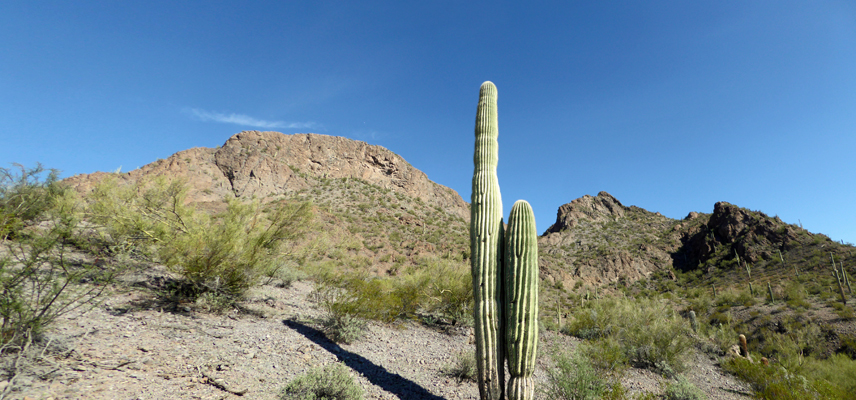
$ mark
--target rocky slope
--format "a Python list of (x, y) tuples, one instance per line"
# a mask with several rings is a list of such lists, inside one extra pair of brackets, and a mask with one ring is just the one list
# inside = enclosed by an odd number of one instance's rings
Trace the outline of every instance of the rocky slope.
[[(187, 200), (205, 209), (221, 210), (226, 198), (273, 200), (309, 201), (314, 205), (317, 227), (308, 239), (318, 260), (331, 260), (340, 266), (357, 268), (380, 274), (391, 273), (418, 263), (425, 257), (464, 258), (468, 252), (468, 233), (469, 206), (454, 190), (433, 182), (398, 155), (382, 147), (340, 137), (314, 134), (287, 135), (276, 132), (245, 131), (234, 135), (218, 148), (192, 148), (126, 173), (115, 174), (125, 185), (144, 182), (158, 176), (186, 180), (189, 189)], [(110, 173), (95, 173), (71, 177), (63, 181), (81, 193), (88, 193)]]
[[(123, 182), (134, 183), (160, 175), (187, 180), (190, 190), (187, 198), (194, 203), (215, 205), (232, 196), (241, 198), (309, 200), (315, 204), (320, 228), (330, 246), (327, 257), (341, 259), (344, 253), (349, 264), (369, 265), (376, 273), (390, 272), (417, 263), (421, 257), (450, 257), (463, 261), (469, 253), (469, 206), (454, 190), (430, 181), (426, 175), (386, 148), (358, 141), (325, 135), (248, 131), (231, 136), (219, 149), (192, 148), (118, 176)], [(831, 256), (853, 265), (853, 247), (830, 241), (826, 236), (813, 234), (758, 211), (747, 210), (725, 202), (716, 203), (712, 213), (691, 212), (681, 221), (625, 204), (604, 191), (595, 196), (584, 196), (558, 208), (556, 222), (539, 238), (542, 278), (550, 287), (569, 289), (631, 283), (658, 273), (674, 276), (672, 270), (695, 271), (727, 280), (736, 280), (738, 258), (762, 273), (777, 274), (786, 269), (821, 268)], [(98, 173), (71, 177), (64, 181), (85, 194), (109, 173)]]
[[(277, 132), (244, 131), (229, 138), (224, 145), (216, 149), (206, 148), (195, 148), (179, 152), (164, 160), (160, 160), (121, 175), (123, 181), (132, 182), (148, 177), (163, 175), (187, 180), (191, 190), (187, 197), (194, 202), (219, 201), (230, 195), (241, 198), (264, 198), (277, 195), (289, 195), (314, 186), (319, 179), (355, 178), (402, 195), (419, 199), (432, 206), (440, 207), (461, 218), (469, 218), (468, 206), (454, 190), (430, 181), (425, 174), (412, 166), (398, 155), (382, 147), (340, 137), (315, 134), (300, 134), (288, 135)], [(76, 175), (65, 180), (70, 185), (85, 193), (101, 180), (106, 173)]]
[(748, 262), (755, 276), (777, 276), (799, 270), (818, 271), (831, 265), (831, 258), (850, 266), (856, 263), (853, 246), (831, 241), (827, 236), (810, 232), (759, 211), (751, 211), (726, 202), (716, 202), (711, 213), (690, 212), (683, 220), (677, 220), (633, 206), (625, 206), (605, 191), (595, 196), (584, 196), (559, 207), (556, 221), (539, 240), (543, 278), (549, 282), (567, 288), (627, 283), (646, 278), (658, 272), (674, 277), (673, 270), (700, 271), (702, 277), (730, 281), (737, 280)]

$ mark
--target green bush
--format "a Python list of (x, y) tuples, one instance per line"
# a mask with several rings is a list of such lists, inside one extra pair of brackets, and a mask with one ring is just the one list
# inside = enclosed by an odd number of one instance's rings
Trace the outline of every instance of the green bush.
[(700, 390), (683, 376), (678, 376), (674, 382), (670, 382), (667, 386), (663, 397), (667, 400), (706, 400), (707, 396)]
[(55, 206), (55, 201), (67, 195), (67, 190), (57, 182), (59, 172), (54, 169), (46, 170), (39, 164), (35, 167), (29, 169), (19, 164), (13, 164), (15, 168), (0, 168), (0, 239), (13, 239), (18, 236), (25, 227), (34, 224), (43, 218), (47, 212)]
[(364, 396), (362, 389), (350, 374), (349, 370), (344, 364), (337, 363), (315, 369), (290, 381), (282, 391), (279, 397), (280, 400), (362, 400)]
[(589, 302), (587, 306), (575, 312), (573, 320), (562, 329), (564, 333), (573, 335), (586, 339), (600, 339), (611, 337), (619, 344), (627, 360), (635, 365), (656, 370), (667, 376), (684, 369), (684, 359), (692, 344), (687, 325), (668, 304), (655, 299), (634, 299), (606, 298)]
[(241, 297), (247, 289), (260, 283), (263, 279), (276, 276), (285, 266), (290, 253), (287, 245), (305, 236), (311, 228), (312, 213), (310, 203), (280, 202), (263, 205), (256, 201), (245, 203), (235, 199), (228, 199), (226, 211), (213, 215), (198, 211), (185, 204), (187, 186), (179, 180), (169, 181), (161, 177), (131, 186), (120, 186), (114, 178), (108, 178), (98, 185), (91, 196), (88, 219), (102, 227), (103, 238), (111, 251), (129, 251), (133, 254), (164, 263), (168, 268), (182, 277), (184, 285), (177, 286), (181, 295), (195, 298), (204, 293), (211, 293), (233, 299)]
[(591, 364), (588, 359), (577, 353), (570, 355), (563, 352), (555, 352), (552, 358), (554, 366), (546, 371), (546, 380), (541, 389), (546, 398), (558, 400), (594, 400), (599, 399), (607, 392), (611, 385)]
[(838, 398), (834, 396), (830, 397), (829, 388), (822, 382), (812, 382), (804, 376), (790, 372), (783, 367), (772, 365), (764, 365), (760, 363), (753, 363), (745, 359), (734, 357), (721, 363), (722, 369), (737, 376), (751, 385), (757, 397), (761, 399), (778, 400), (793, 400)]
[(312, 215), (308, 203), (280, 203), (271, 208), (265, 208), (257, 203), (242, 203), (237, 200), (230, 200), (226, 211), (213, 217), (198, 214), (193, 218), (182, 222), (185, 228), (171, 240), (161, 244), (160, 256), (167, 267), (180, 275), (200, 293), (212, 292), (236, 298), (242, 296), (246, 290), (259, 283), (263, 278), (273, 276), (283, 265), (283, 245), (304, 235)]
[(441, 371), (444, 375), (458, 379), (460, 381), (467, 381), (476, 382), (478, 374), (474, 351), (470, 350), (471, 351), (462, 351), (456, 355), (452, 364), (444, 367)]
[(471, 318), (472, 296), (471, 277), (468, 267), (460, 261), (431, 259), (418, 267), (390, 277), (375, 277), (364, 272), (344, 273), (328, 263), (315, 264), (314, 278), (318, 283), (318, 297), (329, 304), (325, 307), (333, 309), (337, 313), (349, 314), (363, 319), (390, 322), (401, 319), (413, 319), (423, 313), (427, 313), (437, 318), (446, 318), (453, 322), (468, 323)]
[(80, 202), (72, 192), (55, 182), (57, 172), (53, 171), (43, 182), (36, 176), (43, 170), (39, 167), (27, 170), (22, 167), (20, 175), (16, 175), (8, 170), (0, 169), (0, 213), (5, 219), (3, 236), (0, 240), (5, 248), (0, 259), (0, 351), (23, 346), (38, 338), (41, 332), (58, 317), (77, 308), (94, 302), (114, 275), (114, 269), (105, 269), (84, 263), (71, 263), (67, 257), (69, 249), (78, 238), (81, 212)]

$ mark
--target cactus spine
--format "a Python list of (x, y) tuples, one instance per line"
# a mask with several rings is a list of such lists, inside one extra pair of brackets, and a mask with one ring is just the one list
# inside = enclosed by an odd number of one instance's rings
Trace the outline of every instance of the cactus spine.
[(476, 349), (477, 377), (481, 400), (495, 400), (504, 398), (504, 365), (502, 313), (501, 306), (502, 280), (501, 273), (503, 224), (502, 223), (502, 206), (496, 170), (498, 161), (497, 92), (495, 85), (488, 81), (481, 85), (476, 121), (475, 132), (474, 172), (472, 184), (471, 211), (471, 267), (474, 298), (474, 314)]
[(509, 217), (504, 254), (506, 337), (506, 346), (510, 378), (507, 391), (509, 400), (530, 400), (534, 398), (535, 383), (532, 377), (535, 367), (538, 333), (538, 288), (539, 276), (537, 234), (533, 210), (527, 201), (519, 200), (513, 206)]

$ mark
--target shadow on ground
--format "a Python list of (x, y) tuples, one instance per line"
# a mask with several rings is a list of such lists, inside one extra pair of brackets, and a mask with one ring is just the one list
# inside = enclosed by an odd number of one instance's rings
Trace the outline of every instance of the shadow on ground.
[(357, 354), (347, 351), (327, 338), (321, 331), (294, 320), (284, 320), (283, 323), (334, 355), (342, 362), (349, 367), (365, 376), (371, 383), (395, 395), (400, 399), (417, 400), (423, 399), (428, 400), (444, 400), (439, 396), (435, 395), (414, 382), (399, 375), (388, 371), (384, 368)]

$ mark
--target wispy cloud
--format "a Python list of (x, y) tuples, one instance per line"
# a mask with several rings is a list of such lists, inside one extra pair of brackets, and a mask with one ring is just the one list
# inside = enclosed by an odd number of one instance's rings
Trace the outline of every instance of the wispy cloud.
[(277, 128), (289, 128), (293, 129), (314, 128), (318, 126), (315, 122), (295, 122), (273, 121), (258, 119), (244, 114), (212, 112), (200, 109), (192, 108), (185, 110), (196, 118), (202, 121), (211, 122), (228, 123), (232, 124), (266, 129)]

